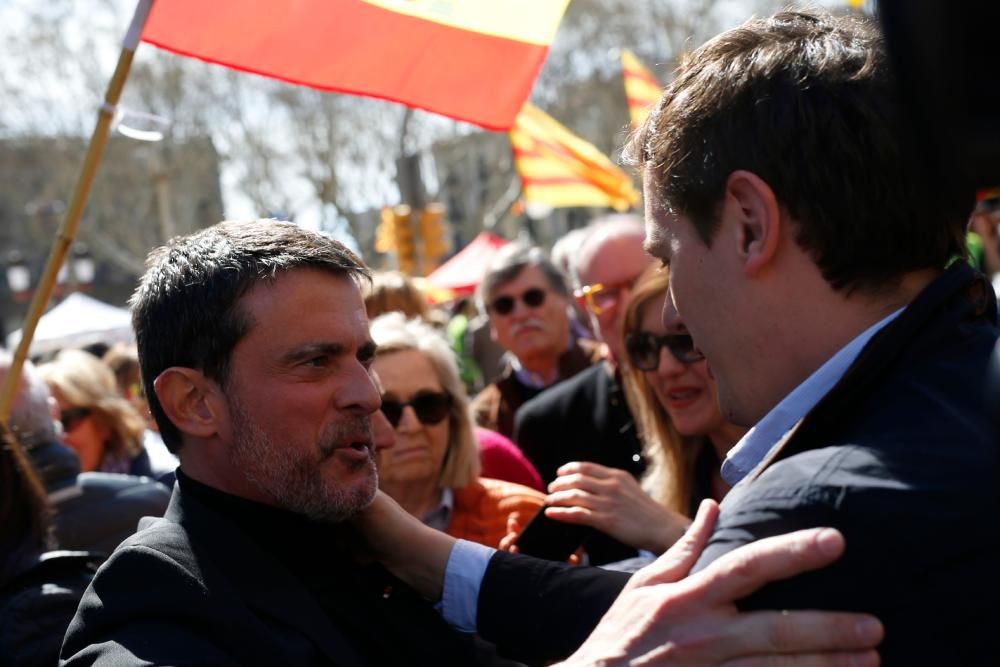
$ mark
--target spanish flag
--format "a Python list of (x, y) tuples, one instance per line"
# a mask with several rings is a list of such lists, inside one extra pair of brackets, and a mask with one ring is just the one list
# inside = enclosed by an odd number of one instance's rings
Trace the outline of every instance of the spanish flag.
[(174, 53), (314, 88), (387, 99), (496, 130), (508, 130), (532, 87), (569, 0), (162, 0), (155, 2), (141, 39)]
[(509, 134), (516, 167), (522, 179), (524, 200), (530, 203), (539, 203), (554, 207), (595, 206), (626, 210), (638, 203), (639, 195), (628, 175), (593, 145), (576, 136), (548, 115), (529, 103), (525, 103)]
[(662, 91), (660, 84), (650, 72), (630, 50), (622, 49), (621, 57), (625, 91), (630, 117), (633, 128), (638, 127), (644, 122), (652, 107), (659, 101)]

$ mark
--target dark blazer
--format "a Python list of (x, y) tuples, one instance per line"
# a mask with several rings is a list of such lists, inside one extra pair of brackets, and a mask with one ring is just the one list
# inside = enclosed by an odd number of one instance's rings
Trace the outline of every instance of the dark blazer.
[[(62, 650), (63, 665), (101, 664), (239, 665), (398, 664), (406, 661), (376, 661), (367, 656), (377, 642), (426, 664), (477, 664), (469, 649), (472, 643), (446, 626), (436, 611), (401, 585), (388, 585), (370, 600), (361, 600), (351, 583), (363, 577), (361, 568), (346, 566), (343, 558), (329, 557), (328, 575), (308, 590), (299, 571), (292, 573), (282, 562), (215, 507), (184, 491), (179, 479), (165, 517), (126, 540), (99, 571), (86, 593), (68, 630)], [(297, 552), (313, 547), (321, 568), (328, 552), (321, 536), (305, 534), (296, 545)], [(357, 636), (360, 630), (370, 636), (367, 646)], [(386, 608), (373, 613), (371, 607), (384, 604)]]
[[(1000, 579), (996, 571), (1000, 558), (1000, 446), (983, 399), (986, 363), (998, 336), (995, 295), (984, 277), (958, 262), (930, 286), (891, 324), (874, 336), (845, 375), (791, 433), (773, 448), (763, 464), (727, 495), (714, 536), (696, 568), (747, 542), (804, 527), (834, 526), (846, 534), (847, 554), (833, 566), (768, 586), (744, 601), (743, 608), (822, 608), (871, 612), (886, 624), (886, 638), (881, 648), (884, 665), (996, 665), (997, 655), (992, 633), (1000, 624)], [(562, 582), (544, 573), (548, 592), (523, 608), (519, 620), (526, 628), (556, 614), (567, 615), (588, 607), (583, 624), (606, 602), (608, 590), (621, 583), (601, 573), (585, 572), (578, 575), (606, 579), (601, 596), (576, 581)], [(503, 601), (498, 592), (511, 599), (531, 592), (517, 589), (519, 579), (491, 561), (479, 602), (481, 611)], [(503, 627), (492, 640), (503, 642), (519, 628)], [(565, 601), (574, 588), (582, 592), (571, 605)]]
[[(590, 461), (606, 466), (625, 470), (638, 478), (645, 469), (635, 425), (620, 384), (607, 363), (602, 362), (547, 390), (523, 405), (516, 416), (514, 439), (525, 455), (536, 467), (546, 485), (555, 479), (558, 467), (570, 461)], [(587, 540), (585, 547), (593, 564), (602, 564), (634, 557), (638, 551), (601, 533), (596, 533)]]

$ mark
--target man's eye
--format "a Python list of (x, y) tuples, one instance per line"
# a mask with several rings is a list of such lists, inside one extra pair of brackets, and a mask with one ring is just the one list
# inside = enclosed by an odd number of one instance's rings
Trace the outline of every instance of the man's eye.
[(303, 365), (311, 367), (325, 367), (328, 363), (328, 357), (324, 355), (313, 357), (303, 362)]

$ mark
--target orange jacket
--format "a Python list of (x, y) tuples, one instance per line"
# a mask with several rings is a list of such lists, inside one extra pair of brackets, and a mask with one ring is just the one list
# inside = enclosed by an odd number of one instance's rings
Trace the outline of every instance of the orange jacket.
[(514, 515), (523, 528), (544, 504), (545, 495), (528, 487), (509, 482), (485, 478), (480, 478), (465, 487), (453, 489), (455, 502), (447, 533), (454, 537), (480, 543), (490, 547), (499, 547), (500, 540), (507, 534), (507, 518)]

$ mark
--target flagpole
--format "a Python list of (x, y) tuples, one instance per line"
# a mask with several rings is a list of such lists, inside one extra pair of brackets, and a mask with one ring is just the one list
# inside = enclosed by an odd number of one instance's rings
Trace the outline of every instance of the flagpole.
[(123, 42), (123, 46), (115, 69), (106, 91), (104, 101), (98, 112), (98, 117), (65, 217), (54, 242), (22, 328), (22, 335), (0, 392), (0, 422), (6, 423), (9, 417), (22, 369), (39, 320), (52, 294), (58, 272), (64, 261), (75, 238), (97, 169), (107, 141), (120, 96), (131, 67), (132, 61), (154, 0), (138, 0), (132, 20)]

